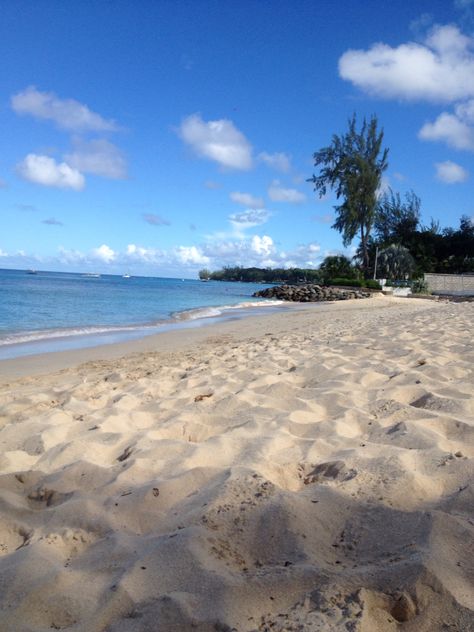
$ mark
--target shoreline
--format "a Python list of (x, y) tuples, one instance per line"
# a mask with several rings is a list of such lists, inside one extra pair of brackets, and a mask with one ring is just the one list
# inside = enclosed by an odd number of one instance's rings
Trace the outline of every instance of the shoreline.
[(131, 354), (155, 351), (179, 351), (203, 341), (211, 335), (232, 335), (241, 340), (251, 328), (261, 333), (270, 326), (281, 331), (287, 331), (286, 317), (297, 312), (315, 312), (325, 318), (327, 314), (358, 310), (365, 311), (374, 307), (390, 308), (405, 303), (406, 299), (375, 295), (369, 299), (346, 301), (311, 303), (286, 302), (278, 304), (276, 308), (270, 305), (254, 315), (250, 311), (242, 315), (230, 314), (223, 319), (203, 318), (196, 320), (187, 320), (171, 328), (144, 335), (136, 338), (109, 343), (61, 350), (54, 350), (0, 359), (0, 383), (6, 380), (70, 368), (89, 361), (112, 360)]
[(205, 632), (234, 629), (240, 632), (347, 629), (356, 632), (411, 632), (474, 631), (474, 526), (472, 519), (474, 464), (474, 350), (472, 344), (474, 305), (377, 297), (323, 304), (296, 304), (283, 312), (161, 334), (126, 343), (0, 362), (0, 557), (2, 629), (18, 632), (71, 628), (79, 631), (138, 632), (155, 629)]

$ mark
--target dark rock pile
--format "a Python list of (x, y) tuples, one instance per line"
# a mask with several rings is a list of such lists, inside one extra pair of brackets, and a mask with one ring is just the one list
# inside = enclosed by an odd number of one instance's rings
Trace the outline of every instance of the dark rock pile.
[(370, 292), (358, 289), (344, 289), (333, 287), (324, 287), (314, 284), (304, 284), (300, 285), (284, 285), (271, 287), (263, 290), (258, 291), (253, 294), (254, 297), (273, 298), (289, 301), (300, 302), (308, 302), (331, 301), (368, 298), (372, 295)]

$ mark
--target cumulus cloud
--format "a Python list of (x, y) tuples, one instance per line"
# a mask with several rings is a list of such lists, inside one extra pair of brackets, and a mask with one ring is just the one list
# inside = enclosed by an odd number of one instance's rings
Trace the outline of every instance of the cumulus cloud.
[(166, 219), (161, 217), (161, 216), (154, 214), (149, 213), (141, 215), (143, 218), (148, 224), (158, 226), (169, 226), (170, 222)]
[(381, 43), (377, 43), (367, 50), (349, 50), (342, 55), (339, 61), (340, 76), (365, 91), (378, 97), (446, 103), (454, 103), (454, 112), (443, 111), (434, 121), (425, 122), (418, 134), (420, 139), (430, 141), (441, 141), (454, 148), (474, 151), (474, 38), (463, 34), (456, 25), (435, 25), (421, 43), (410, 42), (394, 47)]
[(295, 189), (289, 188), (283, 188), (278, 180), (274, 180), (270, 186), (268, 190), (268, 195), (272, 201), (281, 202), (285, 202), (294, 204), (298, 204), (302, 203), (306, 201), (306, 195), (302, 193)]
[(82, 264), (88, 260), (85, 254), (77, 250), (64, 248), (63, 246), (59, 246), (58, 250), (59, 252), (59, 261), (64, 264), (69, 265)]
[(434, 122), (424, 124), (419, 133), (419, 138), (423, 140), (434, 141), (443, 141), (448, 145), (457, 149), (466, 150), (474, 150), (474, 129), (471, 124), (474, 123), (474, 100), (470, 100), (455, 107), (454, 113), (450, 113), (444, 112), (437, 117)]
[(270, 154), (266, 152), (261, 152), (258, 156), (258, 160), (265, 163), (270, 167), (285, 173), (289, 172), (291, 168), (291, 164), (290, 159), (286, 153), (280, 152)]
[(64, 156), (65, 161), (72, 167), (84, 173), (90, 173), (112, 179), (123, 179), (127, 177), (127, 168), (126, 161), (121, 150), (117, 146), (105, 139), (96, 139), (87, 141), (77, 138), (73, 139), (74, 151)]
[(99, 247), (92, 250), (92, 256), (97, 259), (105, 263), (110, 263), (115, 259), (117, 255), (114, 250), (107, 245), (105, 243)]
[(42, 220), (42, 224), (43, 223), (47, 225), (52, 225), (63, 226), (63, 223), (53, 217), (51, 218), (49, 218)]
[(0, 248), (0, 257), (8, 257), (8, 253), (4, 251)]
[(185, 265), (193, 264), (194, 265), (208, 265), (210, 262), (210, 258), (203, 254), (200, 249), (195, 246), (178, 246), (174, 251), (179, 262)]
[(17, 165), (17, 172), (23, 179), (40, 185), (61, 188), (69, 188), (75, 190), (80, 190), (84, 188), (85, 184), (84, 176), (76, 169), (72, 167), (65, 162), (58, 163), (52, 158), (48, 156), (29, 153), (22, 162)]
[(436, 163), (436, 175), (437, 179), (445, 183), (450, 184), (460, 183), (466, 181), (469, 176), (468, 172), (461, 166), (451, 161), (447, 161), (440, 163)]
[(31, 86), (11, 97), (11, 107), (17, 114), (34, 116), (34, 118), (53, 121), (58, 127), (66, 130), (78, 132), (96, 131), (116, 131), (118, 127), (114, 121), (105, 119), (91, 110), (85, 105), (73, 99), (61, 99), (52, 92), (42, 92)]
[(264, 209), (250, 209), (243, 212), (230, 215), (229, 220), (236, 231), (240, 231), (257, 226), (261, 225), (267, 222), (270, 217), (270, 212)]
[(252, 209), (259, 209), (265, 206), (263, 198), (254, 196), (248, 193), (236, 192), (231, 192), (230, 195), (231, 200)]
[(274, 250), (274, 243), (271, 237), (267, 235), (264, 235), (261, 237), (255, 234), (252, 238), (251, 245), (252, 249), (256, 254), (265, 256), (266, 257), (270, 256)]
[(339, 73), (342, 78), (352, 82), (356, 86), (379, 97), (442, 102), (450, 102), (474, 97), (474, 67), (473, 40), (465, 35), (454, 25), (435, 26), (423, 43), (411, 42), (394, 47), (381, 43), (374, 44), (369, 50), (348, 50), (339, 59)]
[(230, 169), (247, 170), (252, 167), (252, 149), (250, 144), (243, 134), (235, 127), (232, 121), (225, 119), (205, 122), (198, 113), (184, 119), (178, 131), (182, 140), (190, 146), (196, 155), (216, 162), (222, 166)]

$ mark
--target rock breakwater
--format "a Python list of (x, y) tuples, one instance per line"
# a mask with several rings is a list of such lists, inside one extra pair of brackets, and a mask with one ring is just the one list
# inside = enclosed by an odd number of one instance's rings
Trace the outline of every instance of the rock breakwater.
[(331, 301), (369, 298), (372, 294), (367, 291), (356, 289), (344, 289), (332, 287), (324, 287), (314, 284), (288, 285), (284, 285), (271, 287), (258, 291), (253, 294), (254, 297), (273, 298), (289, 301), (298, 302), (308, 302)]

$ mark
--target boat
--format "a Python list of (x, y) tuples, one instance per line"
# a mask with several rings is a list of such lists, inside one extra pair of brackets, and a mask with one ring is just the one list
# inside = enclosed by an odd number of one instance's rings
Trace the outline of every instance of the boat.
[(35, 275), (38, 274), (37, 270), (33, 269), (29, 269), (28, 271), (27, 269), (27, 274)]
[(86, 273), (82, 274), (82, 277), (91, 278), (97, 278), (101, 277), (101, 274), (97, 273)]
[(127, 273), (123, 275), (122, 274), (122, 278), (131, 278), (131, 275)]

